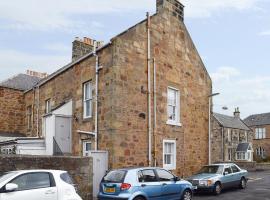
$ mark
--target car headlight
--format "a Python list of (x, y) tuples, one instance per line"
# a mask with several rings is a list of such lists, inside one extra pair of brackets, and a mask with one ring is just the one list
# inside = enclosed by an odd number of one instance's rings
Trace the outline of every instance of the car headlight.
[(214, 183), (213, 182), (212, 180), (200, 180), (199, 183), (199, 185), (204, 186), (210, 186)]

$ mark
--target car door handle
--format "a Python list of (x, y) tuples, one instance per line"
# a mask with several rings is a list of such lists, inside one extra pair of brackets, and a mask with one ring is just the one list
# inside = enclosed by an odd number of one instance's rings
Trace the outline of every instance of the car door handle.
[(45, 192), (46, 195), (53, 194), (55, 194), (55, 192), (51, 190), (49, 190)]
[(141, 187), (146, 187), (146, 184), (142, 184)]

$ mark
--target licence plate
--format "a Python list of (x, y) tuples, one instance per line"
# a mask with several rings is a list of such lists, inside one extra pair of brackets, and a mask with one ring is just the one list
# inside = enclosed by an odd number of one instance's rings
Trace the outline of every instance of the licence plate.
[(105, 192), (108, 193), (115, 193), (115, 188), (105, 188)]

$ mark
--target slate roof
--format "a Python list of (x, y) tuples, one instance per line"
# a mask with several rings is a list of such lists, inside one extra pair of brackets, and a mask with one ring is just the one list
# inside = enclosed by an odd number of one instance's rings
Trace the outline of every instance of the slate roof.
[(268, 125), (270, 124), (270, 113), (262, 113), (264, 114), (260, 114), (252, 115), (250, 116), (245, 119), (244, 120), (245, 123), (249, 126), (253, 126)]
[(237, 152), (247, 152), (249, 150), (250, 146), (250, 144), (248, 143), (241, 143), (239, 144), (238, 145), (236, 151)]
[(213, 115), (215, 118), (223, 127), (230, 128), (238, 129), (243, 130), (247, 130), (247, 131), (251, 130), (240, 118), (229, 116), (217, 113), (214, 113)]
[(0, 82), (0, 86), (23, 91), (31, 89), (41, 80), (41, 78), (33, 76), (32, 76), (25, 74), (19, 74), (15, 76), (8, 79), (4, 81)]

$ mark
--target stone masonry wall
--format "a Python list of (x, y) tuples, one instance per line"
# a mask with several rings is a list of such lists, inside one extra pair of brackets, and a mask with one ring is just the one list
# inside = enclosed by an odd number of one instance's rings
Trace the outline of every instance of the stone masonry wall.
[[(255, 158), (256, 156), (256, 150), (257, 148), (261, 147), (266, 150), (265, 151), (266, 157), (270, 158), (270, 125), (265, 125), (261, 126), (251, 127), (253, 131), (254, 137), (253, 143), (254, 153)], [(266, 138), (264, 139), (255, 139), (255, 133), (256, 135), (255, 129), (258, 128), (265, 128), (266, 130)]]
[[(163, 140), (171, 139), (176, 140), (177, 152), (177, 165), (175, 173), (182, 176), (187, 176), (195, 172), (203, 165), (207, 164), (208, 158), (208, 96), (211, 92), (211, 81), (183, 23), (166, 10), (161, 11), (151, 18), (151, 46), (152, 58), (156, 58), (157, 72), (157, 128), (156, 132), (157, 156), (157, 162), (158, 166), (163, 167)], [(114, 146), (113, 163), (114, 168), (133, 165), (138, 166), (148, 166), (148, 160), (147, 103), (147, 53), (146, 22), (142, 22), (116, 38), (112, 41), (115, 47), (113, 69), (116, 73), (116, 79), (113, 80), (116, 89), (112, 101), (115, 101), (112, 113), (115, 115), (115, 120), (112, 125)], [(176, 126), (167, 124), (167, 88), (170, 86), (179, 89), (181, 96), (181, 126)]]
[(24, 156), (0, 156), (0, 174), (4, 172), (18, 170), (42, 169), (48, 169), (61, 170), (68, 171), (77, 185), (78, 185), (79, 195), (85, 200), (91, 200), (92, 198), (93, 172), (92, 174), (92, 158), (88, 157), (83, 158), (77, 157), (58, 157)]
[[(221, 127), (217, 120), (213, 117), (212, 122), (212, 135), (211, 142), (212, 162), (214, 163), (226, 161), (229, 161), (228, 157), (228, 153), (229, 149), (232, 149), (232, 160), (230, 161), (235, 161), (236, 157), (236, 150), (239, 143), (246, 142), (253, 143), (253, 135), (252, 131), (247, 131), (238, 129), (226, 128)], [(222, 150), (222, 130), (223, 132), (223, 142), (224, 140), (223, 153)], [(231, 133), (231, 138), (228, 138), (228, 131), (232, 132)], [(245, 137), (245, 131), (247, 134), (247, 140)]]
[(23, 92), (18, 90), (11, 89), (2, 87), (0, 87), (0, 132), (13, 133), (24, 133), (25, 127), (24, 119), (25, 115), (24, 101), (23, 96)]

